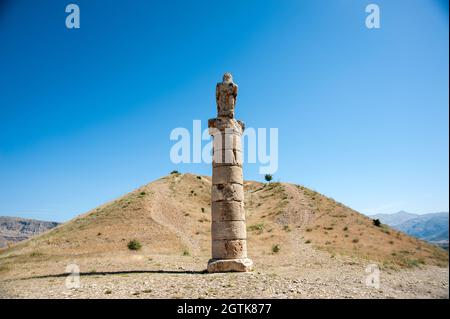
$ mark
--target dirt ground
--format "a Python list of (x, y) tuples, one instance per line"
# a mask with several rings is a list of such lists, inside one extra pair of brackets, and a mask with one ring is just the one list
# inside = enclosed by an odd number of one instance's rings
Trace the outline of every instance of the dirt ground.
[[(254, 259), (255, 267), (254, 271), (249, 273), (232, 273), (210, 274), (204, 272), (208, 257), (174, 256), (161, 255), (149, 256), (133, 253), (112, 257), (104, 256), (96, 259), (89, 257), (55, 260), (47, 263), (39, 261), (34, 269), (32, 264), (27, 263), (23, 270), (19, 267), (8, 276), (3, 276), (0, 280), (0, 298), (7, 298), (449, 298), (448, 267), (424, 266), (397, 270), (380, 268), (379, 288), (366, 284), (368, 262), (343, 256), (332, 256), (325, 252), (319, 252), (308, 245), (303, 245), (296, 256), (281, 256), (274, 255), (260, 256)], [(81, 273), (78, 289), (69, 285), (76, 283), (65, 272), (68, 264), (77, 264)]]

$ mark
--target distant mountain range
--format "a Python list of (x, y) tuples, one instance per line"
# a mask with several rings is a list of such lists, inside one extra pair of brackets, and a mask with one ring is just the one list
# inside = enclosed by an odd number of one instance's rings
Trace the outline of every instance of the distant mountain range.
[(378, 214), (369, 216), (374, 219), (378, 219), (382, 222), (396, 229), (418, 238), (437, 244), (447, 249), (448, 249), (449, 235), (449, 213), (447, 212), (432, 213), (426, 214), (414, 214), (402, 211), (392, 214)]
[(0, 216), (0, 248), (7, 246), (7, 242), (16, 242), (24, 240), (41, 233), (46, 231), (60, 224), (56, 222), (52, 222), (21, 218)]

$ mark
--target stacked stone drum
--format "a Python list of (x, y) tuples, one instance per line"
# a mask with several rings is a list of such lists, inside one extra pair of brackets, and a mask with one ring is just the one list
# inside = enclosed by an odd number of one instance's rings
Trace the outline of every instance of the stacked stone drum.
[(252, 267), (252, 261), (247, 258), (246, 231), (244, 204), (241, 137), (244, 130), (244, 124), (240, 121), (225, 116), (208, 120), (209, 133), (213, 136), (213, 165), (211, 200), (212, 204), (212, 225), (211, 229), (212, 239), (212, 258), (208, 263), (208, 272), (249, 271)]

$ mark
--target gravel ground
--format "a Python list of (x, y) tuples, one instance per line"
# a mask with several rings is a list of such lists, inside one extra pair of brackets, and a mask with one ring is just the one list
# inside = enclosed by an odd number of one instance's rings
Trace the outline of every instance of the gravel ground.
[[(136, 256), (130, 260), (135, 262), (133, 268), (124, 268), (131, 262), (122, 258), (123, 264), (105, 258), (96, 260), (80, 260), (80, 269), (92, 269), (93, 263), (102, 271), (110, 273), (101, 273), (99, 270), (80, 275), (80, 288), (67, 289), (65, 284), (67, 275), (56, 270), (63, 268), (64, 262), (53, 263), (54, 269), (49, 266), (50, 274), (40, 273), (31, 276), (24, 274), (24, 270), (0, 281), (0, 297), (5, 298), (449, 298), (449, 269), (432, 266), (425, 266), (402, 270), (380, 269), (380, 288), (366, 285), (368, 262), (351, 258), (331, 255), (304, 246), (297, 256), (284, 256), (270, 255), (258, 257), (254, 260), (256, 266), (254, 271), (249, 273), (236, 273), (208, 274), (203, 272), (207, 259), (196, 257), (164, 256), (155, 256), (151, 258)], [(151, 260), (147, 265), (143, 262)]]

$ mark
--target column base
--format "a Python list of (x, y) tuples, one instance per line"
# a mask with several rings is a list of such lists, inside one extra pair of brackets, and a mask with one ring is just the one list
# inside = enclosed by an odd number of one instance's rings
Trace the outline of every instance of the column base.
[(253, 268), (253, 263), (251, 259), (247, 258), (241, 259), (210, 259), (208, 262), (207, 270), (209, 273), (226, 272), (250, 272)]

